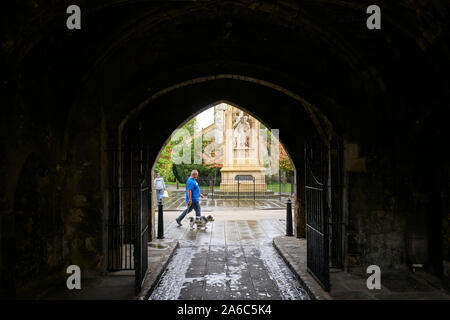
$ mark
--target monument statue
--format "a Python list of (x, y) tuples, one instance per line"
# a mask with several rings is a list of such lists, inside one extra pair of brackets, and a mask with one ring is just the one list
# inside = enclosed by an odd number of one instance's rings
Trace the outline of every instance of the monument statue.
[[(263, 142), (260, 132), (260, 122), (243, 111), (229, 104), (222, 103), (215, 106), (214, 125), (209, 128), (209, 130), (215, 129), (216, 140), (215, 138), (217, 151), (221, 156), (222, 162), (221, 175), (220, 192), (234, 192), (238, 179), (240, 191), (245, 192), (252, 192), (256, 191), (265, 192), (267, 188), (265, 177), (266, 168), (264, 166), (263, 152), (260, 150), (267, 147)], [(239, 180), (241, 176), (252, 177), (249, 179)]]
[(234, 129), (234, 135), (236, 143), (236, 147), (243, 148), (247, 147), (248, 140), (250, 128), (250, 124), (248, 122), (248, 116), (244, 116), (242, 110), (235, 122)]

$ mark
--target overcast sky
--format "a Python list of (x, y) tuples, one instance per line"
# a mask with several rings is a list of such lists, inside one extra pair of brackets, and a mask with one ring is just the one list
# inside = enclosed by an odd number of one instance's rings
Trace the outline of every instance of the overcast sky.
[(214, 122), (214, 107), (212, 107), (208, 109), (196, 116), (197, 122), (197, 131), (201, 131), (204, 127), (205, 128)]

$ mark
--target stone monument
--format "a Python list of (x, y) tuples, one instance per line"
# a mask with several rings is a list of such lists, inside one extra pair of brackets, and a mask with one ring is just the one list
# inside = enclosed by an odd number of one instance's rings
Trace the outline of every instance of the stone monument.
[(239, 180), (239, 188), (240, 192), (266, 191), (265, 174), (265, 169), (261, 150), (263, 142), (260, 133), (260, 122), (256, 119), (243, 111), (230, 105), (222, 103), (215, 107), (215, 123), (216, 135), (215, 139), (218, 146), (221, 145), (223, 152), (223, 166), (221, 170), (221, 181), (220, 190), (225, 192), (236, 191), (236, 185)]

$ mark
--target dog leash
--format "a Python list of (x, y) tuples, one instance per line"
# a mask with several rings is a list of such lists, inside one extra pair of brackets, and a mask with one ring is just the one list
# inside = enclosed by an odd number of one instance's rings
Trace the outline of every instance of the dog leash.
[(192, 204), (192, 201), (190, 205), (189, 202), (186, 210), (186, 215), (190, 214), (189, 213), (190, 208)]

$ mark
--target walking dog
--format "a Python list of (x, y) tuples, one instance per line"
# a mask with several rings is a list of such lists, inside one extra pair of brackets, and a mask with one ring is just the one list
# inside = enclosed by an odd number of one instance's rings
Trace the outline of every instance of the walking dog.
[(189, 222), (191, 230), (192, 229), (194, 229), (194, 225), (198, 226), (197, 227), (197, 229), (201, 229), (205, 230), (207, 227), (207, 223), (210, 222), (214, 221), (214, 218), (210, 215), (206, 216), (194, 217), (189, 217)]

